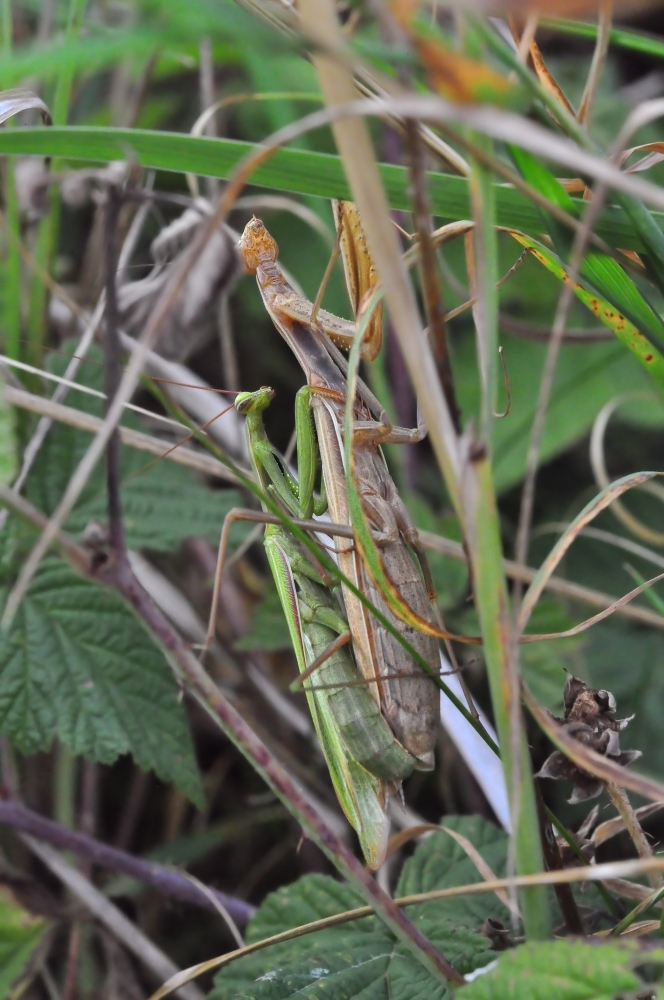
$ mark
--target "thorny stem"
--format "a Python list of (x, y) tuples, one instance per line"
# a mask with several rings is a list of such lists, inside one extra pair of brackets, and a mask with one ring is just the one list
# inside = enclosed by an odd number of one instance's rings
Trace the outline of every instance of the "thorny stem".
[(206, 887), (204, 891), (176, 869), (135, 857), (127, 852), (103, 843), (84, 833), (70, 829), (29, 809), (19, 801), (13, 799), (0, 802), (0, 826), (26, 834), (62, 850), (75, 854), (90, 865), (97, 865), (108, 870), (121, 873), (156, 888), (167, 897), (217, 912), (211, 897), (217, 898), (237, 922), (245, 924), (255, 914), (255, 908), (242, 900), (231, 897), (211, 887)]
[[(609, 795), (625, 824), (626, 829), (629, 834), (640, 857), (645, 858), (653, 858), (653, 852), (630, 802), (625, 790), (612, 782), (607, 782), (606, 788)], [(656, 888), (662, 887), (664, 883), (661, 873), (655, 871), (649, 875), (652, 884)]]
[[(114, 185), (110, 185), (107, 194), (105, 221), (105, 283), (106, 293), (104, 349), (105, 357), (104, 382), (106, 397), (106, 413), (111, 405), (120, 384), (122, 373), (120, 358), (119, 317), (117, 291), (118, 250), (117, 235), (119, 216), (122, 202), (120, 193)], [(126, 543), (123, 523), (120, 492), (121, 476), (120, 466), (121, 446), (119, 432), (116, 426), (110, 436), (106, 447), (107, 465), (107, 485), (109, 528), (109, 539), (112, 552), (118, 560), (126, 559)]]

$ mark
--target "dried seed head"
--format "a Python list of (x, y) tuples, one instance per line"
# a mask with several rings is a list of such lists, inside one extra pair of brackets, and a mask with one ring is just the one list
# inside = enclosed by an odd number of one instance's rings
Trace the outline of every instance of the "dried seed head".
[[(612, 693), (604, 689), (592, 689), (583, 681), (570, 675), (565, 684), (563, 695), (565, 718), (558, 720), (567, 734), (583, 745), (623, 766), (627, 766), (641, 754), (637, 750), (620, 751), (619, 734), (631, 719), (618, 720), (614, 719), (617, 704)], [(537, 776), (543, 778), (559, 779), (564, 777), (575, 785), (569, 803), (577, 803), (599, 796), (605, 784), (593, 775), (580, 768), (561, 751), (556, 751), (547, 758)]]

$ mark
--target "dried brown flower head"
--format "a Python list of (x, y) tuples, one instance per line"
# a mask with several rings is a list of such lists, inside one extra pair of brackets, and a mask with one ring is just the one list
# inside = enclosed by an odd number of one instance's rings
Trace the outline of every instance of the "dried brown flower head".
[[(583, 681), (570, 675), (565, 684), (563, 695), (565, 714), (563, 719), (557, 719), (569, 735), (587, 747), (623, 766), (627, 766), (642, 754), (634, 750), (620, 751), (619, 733), (626, 727), (633, 717), (620, 720), (615, 718), (616, 702), (612, 693), (603, 689), (592, 689)], [(556, 750), (546, 760), (536, 776), (541, 778), (566, 779), (572, 782), (574, 787), (569, 802), (576, 803), (597, 797), (604, 787), (604, 782), (579, 767), (561, 751)]]

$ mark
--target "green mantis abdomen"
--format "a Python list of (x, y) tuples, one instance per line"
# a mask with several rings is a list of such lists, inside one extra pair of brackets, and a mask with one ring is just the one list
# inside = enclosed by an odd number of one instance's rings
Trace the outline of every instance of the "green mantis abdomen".
[[(310, 680), (311, 689), (321, 688), (325, 694), (329, 708), (333, 714), (346, 748), (354, 759), (373, 775), (389, 782), (400, 782), (410, 775), (418, 762), (398, 741), (384, 718), (376, 701), (367, 688), (362, 686), (361, 678), (353, 659), (350, 647), (346, 646), (336, 651), (315, 671)], [(332, 629), (315, 621), (303, 621), (303, 631), (309, 664), (327, 649), (337, 636)], [(332, 596), (322, 588), (315, 588), (321, 591), (320, 600)], [(316, 585), (307, 580), (307, 587), (313, 589)]]

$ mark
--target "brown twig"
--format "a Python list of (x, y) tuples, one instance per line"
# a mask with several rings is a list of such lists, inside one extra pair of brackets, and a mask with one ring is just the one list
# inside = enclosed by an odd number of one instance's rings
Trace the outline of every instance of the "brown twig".
[[(104, 379), (107, 413), (117, 392), (122, 376), (122, 370), (120, 361), (119, 316), (117, 290), (118, 255), (117, 232), (122, 200), (119, 190), (113, 184), (108, 187), (105, 214), (105, 286), (106, 290), (104, 352), (105, 356)], [(106, 445), (107, 471), (107, 492), (110, 546), (116, 559), (122, 560), (127, 558), (125, 533), (123, 524), (120, 492), (121, 478), (120, 462), (121, 442), (117, 426), (112, 432)]]
[[(539, 780), (535, 779), (535, 794), (543, 853), (548, 871), (562, 870), (564, 867), (559, 847), (550, 821), (547, 815), (546, 808), (542, 794)], [(570, 886), (564, 883), (553, 886), (569, 934), (584, 936), (585, 932), (576, 902)]]
[[(645, 858), (653, 858), (653, 852), (632, 806), (625, 790), (612, 782), (607, 782), (606, 788), (609, 795), (624, 823), (627, 831), (640, 857)], [(661, 873), (653, 871), (650, 876), (651, 882), (655, 888), (659, 888), (664, 884)]]
[(440, 288), (436, 256), (431, 237), (433, 229), (429, 203), (424, 153), (418, 123), (413, 119), (406, 119), (406, 145), (408, 153), (410, 188), (420, 252), (420, 269), (428, 322), (428, 336), (440, 381), (457, 433), (461, 434), (460, 412), (456, 398), (446, 332), (445, 315)]
[(216, 908), (210, 897), (217, 898), (238, 923), (246, 924), (255, 912), (255, 908), (242, 900), (229, 896), (215, 888), (207, 887), (205, 892), (183, 874), (175, 869), (135, 857), (119, 849), (103, 843), (84, 833), (70, 829), (29, 809), (17, 800), (0, 801), (0, 825), (29, 835), (62, 850), (73, 853), (90, 864), (123, 874), (155, 888), (167, 897), (216, 912)]

